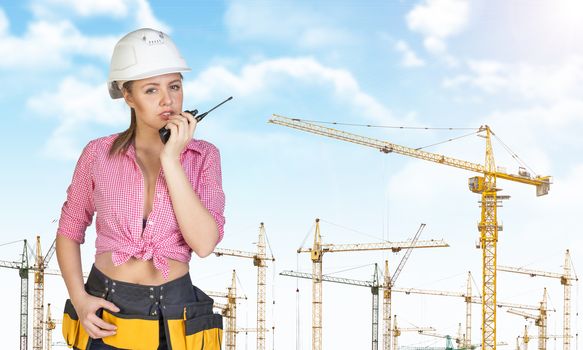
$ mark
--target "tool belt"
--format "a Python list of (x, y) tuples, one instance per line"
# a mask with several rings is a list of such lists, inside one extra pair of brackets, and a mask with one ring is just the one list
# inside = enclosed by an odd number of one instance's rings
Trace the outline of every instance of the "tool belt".
[[(117, 327), (115, 335), (102, 338), (103, 343), (120, 349), (143, 350), (158, 350), (160, 332), (164, 333), (169, 350), (220, 350), (222, 342), (222, 316), (212, 312), (213, 300), (201, 290), (192, 284), (189, 274), (159, 286), (147, 286), (112, 280), (93, 266), (85, 286), (86, 291), (91, 295), (103, 298), (114, 303), (121, 311), (117, 313), (101, 308), (97, 314), (106, 322), (113, 324)], [(67, 345), (80, 350), (90, 349), (92, 340), (81, 325), (77, 314), (70, 299), (66, 300), (62, 324), (62, 332)]]

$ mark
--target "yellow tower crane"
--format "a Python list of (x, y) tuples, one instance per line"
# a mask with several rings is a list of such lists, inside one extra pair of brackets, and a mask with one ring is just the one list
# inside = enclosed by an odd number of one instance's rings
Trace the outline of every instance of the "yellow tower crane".
[(396, 350), (398, 349), (398, 338), (402, 333), (403, 332), (416, 332), (420, 333), (426, 331), (434, 331), (436, 330), (432, 327), (413, 327), (399, 328), (397, 324), (397, 315), (394, 315), (393, 330), (393, 343), (392, 348)]
[(22, 256), (20, 262), (0, 261), (0, 267), (18, 269), (21, 280), (20, 330), (20, 350), (28, 350), (28, 273), (34, 273), (34, 289), (33, 312), (33, 350), (43, 350), (43, 342), (44, 302), (44, 281), (45, 269), (53, 255), (55, 250), (55, 240), (46, 255), (43, 258), (40, 240), (40, 236), (36, 236), (36, 242), (35, 261), (34, 265), (29, 265), (28, 261), (27, 244), (27, 240), (24, 240), (24, 246)]
[(49, 303), (48, 302), (47, 307), (46, 321), (45, 322), (44, 321), (46, 334), (45, 338), (46, 342), (46, 346), (45, 349), (47, 350), (51, 350), (52, 348), (52, 332), (55, 328), (56, 330), (56, 325), (62, 323), (61, 320), (52, 318), (51, 309), (51, 304)]
[[(523, 343), (523, 350), (528, 350), (528, 344), (531, 338), (532, 339), (537, 339), (540, 337), (536, 335), (532, 335), (532, 336), (528, 334), (528, 327), (526, 324), (524, 328), (524, 332), (523, 336), (518, 336), (517, 338), (517, 342), (516, 346), (517, 350), (521, 350), (520, 344), (519, 340), (522, 339)], [(565, 337), (562, 335), (548, 335), (547, 334), (546, 339), (554, 339), (552, 340), (561, 339)]]
[[(398, 242), (388, 242), (344, 244), (338, 244), (322, 243), (319, 224), (320, 220), (316, 219), (314, 238), (314, 242), (312, 248), (306, 248), (302, 247), (297, 250), (298, 253), (310, 253), (312, 262), (312, 273), (308, 278), (312, 279), (312, 350), (322, 350), (322, 281), (326, 280), (322, 273), (322, 259), (324, 253), (333, 252), (351, 252), (360, 251), (389, 250), (397, 252), (403, 249), (420, 248), (449, 247), (449, 245), (442, 240), (429, 240)], [(372, 285), (370, 281), (366, 281), (373, 290), (373, 306), (378, 311), (378, 285)], [(376, 350), (378, 347), (378, 331), (373, 327), (372, 347)], [(378, 324), (378, 314), (373, 311), (373, 324)], [(336, 282), (333, 277), (328, 280)]]
[(498, 270), (502, 271), (523, 274), (533, 277), (538, 276), (559, 279), (564, 288), (563, 321), (563, 334), (561, 338), (563, 338), (563, 350), (570, 350), (571, 326), (571, 286), (573, 281), (578, 281), (577, 276), (573, 274), (572, 263), (569, 250), (566, 249), (563, 268), (563, 273), (558, 273), (534, 270), (529, 269), (498, 265)]
[(522, 316), (526, 319), (530, 319), (534, 320), (536, 325), (538, 329), (538, 350), (546, 350), (547, 346), (547, 318), (548, 320), (547, 311), (548, 313), (547, 304), (547, 299), (548, 297), (546, 288), (544, 288), (543, 298), (541, 302), (540, 301), (539, 314), (537, 315), (533, 315), (520, 310), (512, 309), (507, 310), (507, 312), (513, 314), (517, 315)]
[(483, 297), (482, 310), (482, 350), (494, 350), (496, 346), (496, 287), (497, 247), (499, 226), (497, 218), (497, 210), (499, 197), (496, 182), (498, 178), (535, 186), (537, 196), (546, 195), (550, 188), (550, 176), (539, 176), (533, 177), (521, 168), (518, 175), (504, 173), (496, 169), (491, 141), (492, 131), (488, 125), (480, 126), (479, 130), (486, 141), (485, 165), (478, 164), (412, 148), (388, 142), (362, 136), (296, 119), (288, 118), (274, 114), (268, 122), (276, 124), (369, 147), (377, 149), (384, 153), (395, 153), (432, 162), (459, 168), (482, 174), (469, 179), (469, 187), (472, 192), (481, 194), (481, 219), (478, 227), (480, 232), (480, 243), (482, 250), (482, 293)]
[[(471, 273), (469, 270), (468, 273), (466, 288), (466, 293), (445, 291), (431, 290), (408, 288), (400, 288), (394, 289), (395, 292), (400, 293), (404, 293), (408, 295), (413, 294), (420, 294), (442, 296), (459, 297), (464, 299), (466, 304), (465, 327), (465, 333), (459, 346), (464, 349), (470, 349), (471, 343), (471, 304), (481, 304), (482, 302), (481, 298), (477, 296), (472, 296), (472, 280)], [(509, 305), (510, 304), (497, 301), (497, 305), (500, 307)], [(515, 306), (517, 304), (511, 304)], [(534, 306), (533, 309), (537, 309)]]
[[(393, 288), (391, 292), (402, 293), (407, 295), (414, 294), (455, 297), (463, 298), (466, 304), (466, 333), (460, 337), (461, 341), (461, 348), (466, 349), (470, 349), (474, 347), (471, 342), (471, 304), (482, 304), (482, 298), (479, 296), (471, 296), (471, 275), (468, 273), (468, 284), (466, 293), (460, 292), (450, 291), (432, 290), (412, 288)], [(498, 307), (531, 310), (540, 310), (540, 306), (511, 303), (497, 300), (496, 305)]]
[[(412, 249), (408, 248), (405, 252), (393, 275), (391, 277), (388, 265), (388, 260), (385, 260), (385, 264), (383, 289), (383, 315), (384, 329), (385, 329), (383, 342), (385, 350), (391, 350), (391, 344), (396, 342), (391, 342), (391, 338), (394, 338), (394, 330), (391, 325), (392, 321), (391, 317), (392, 313), (391, 309), (392, 305), (392, 297), (391, 290), (404, 267), (404, 266), (412, 252)], [(417, 242), (421, 233), (426, 225), (422, 223), (412, 240), (414, 246)], [(398, 349), (394, 346), (392, 346), (394, 350)]]
[(258, 268), (257, 279), (257, 339), (256, 350), (265, 350), (265, 332), (266, 334), (265, 317), (266, 289), (266, 276), (267, 262), (268, 260), (275, 261), (275, 257), (267, 257), (266, 252), (266, 243), (264, 223), (260, 223), (259, 233), (259, 237), (257, 245), (257, 252), (248, 252), (237, 250), (220, 248), (216, 248), (213, 253), (217, 256), (225, 255), (253, 259), (253, 264)]
[[(439, 296), (448, 296), (464, 298), (467, 305), (467, 309), (471, 309), (470, 304), (482, 304), (482, 298), (478, 296), (472, 296), (468, 297), (466, 293), (457, 292), (420, 289), (412, 288), (392, 288), (392, 292), (403, 293), (407, 295), (414, 294), (421, 294)], [(371, 288), (372, 293), (379, 288), (378, 282), (375, 280), (371, 281), (354, 279), (324, 275), (321, 275), (321, 281), (365, 287)], [(497, 306), (500, 307), (540, 311), (540, 306), (520, 304), (497, 301)], [(317, 277), (313, 274), (287, 270), (283, 270), (280, 275), (313, 280)], [(463, 349), (471, 349), (477, 347), (468, 342), (468, 338), (464, 335), (459, 337)], [(387, 337), (389, 333), (386, 324), (383, 328), (383, 339), (390, 342), (394, 347), (394, 338)], [(387, 294), (384, 293), (383, 303), (388, 303)], [(373, 316), (375, 312), (374, 301), (373, 302)], [(391, 330), (394, 336), (394, 325)], [(471, 334), (471, 328), (466, 331)], [(375, 326), (375, 322), (373, 320), (373, 330)], [(373, 349), (374, 347), (374, 338), (373, 340)], [(385, 348), (388, 347), (384, 343)], [(383, 285), (381, 288), (385, 288)]]
[(232, 281), (227, 293), (212, 291), (205, 291), (206, 294), (212, 297), (227, 298), (227, 304), (223, 304), (217, 305), (225, 319), (225, 349), (230, 350), (234, 350), (236, 346), (237, 321), (236, 314), (236, 299), (242, 299), (247, 300), (247, 296), (239, 297), (237, 296), (236, 287), (236, 271), (232, 270)]

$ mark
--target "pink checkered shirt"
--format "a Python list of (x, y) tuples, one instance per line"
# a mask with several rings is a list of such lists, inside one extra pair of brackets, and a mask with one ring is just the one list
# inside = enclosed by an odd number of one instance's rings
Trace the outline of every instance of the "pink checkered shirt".
[[(114, 265), (118, 266), (126, 262), (132, 257), (144, 260), (153, 260), (154, 266), (162, 272), (164, 278), (168, 278), (169, 270), (167, 258), (189, 263), (192, 251), (185, 241), (181, 233), (173, 209), (162, 169), (156, 182), (153, 206), (143, 230), (144, 182), (141, 170), (136, 161), (135, 147), (130, 146), (127, 152), (114, 157), (109, 157), (109, 150), (117, 134), (90, 141), (84, 149), (77, 163), (71, 183), (67, 190), (67, 199), (63, 205), (57, 233), (80, 243), (84, 242), (86, 228), (92, 223), (93, 215), (96, 211), (96, 254), (111, 251)], [(213, 145), (205, 141), (192, 139), (181, 153), (181, 163), (189, 180), (200, 199), (217, 223), (220, 242), (224, 233), (224, 210), (225, 198), (223, 194), (219, 150)]]

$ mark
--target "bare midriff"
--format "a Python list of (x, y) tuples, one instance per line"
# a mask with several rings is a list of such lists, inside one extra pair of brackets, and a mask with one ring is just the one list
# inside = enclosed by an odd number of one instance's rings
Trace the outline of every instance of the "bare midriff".
[(168, 282), (183, 276), (189, 271), (189, 267), (188, 263), (177, 261), (178, 260), (167, 259), (169, 266), (169, 275), (168, 279), (164, 279), (160, 270), (155, 268), (152, 260), (144, 260), (132, 258), (122, 265), (114, 266), (111, 256), (111, 252), (105, 252), (95, 256), (95, 267), (111, 279), (135, 284), (146, 285), (160, 285)]

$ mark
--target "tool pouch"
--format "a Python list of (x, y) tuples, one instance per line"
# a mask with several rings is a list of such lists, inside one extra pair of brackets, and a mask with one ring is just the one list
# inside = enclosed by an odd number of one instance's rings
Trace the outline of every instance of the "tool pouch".
[(183, 317), (177, 318), (171, 317), (177, 314), (178, 310), (174, 310), (173, 306), (168, 305), (166, 310), (169, 317), (166, 321), (168, 338), (170, 342), (172, 350), (197, 350), (201, 349), (210, 350), (220, 350), (222, 345), (223, 326), (222, 321), (222, 316), (219, 314), (212, 313), (212, 309), (213, 301), (200, 290), (194, 286), (195, 293), (200, 301), (186, 304), (178, 314)]
[(67, 299), (65, 304), (64, 313), (62, 321), (62, 330), (63, 336), (68, 346), (80, 350), (86, 350), (89, 340), (89, 336), (81, 325), (77, 314), (70, 299)]
[(119, 349), (146, 350), (158, 349), (159, 339), (159, 316), (127, 315), (111, 312), (107, 310), (103, 310), (102, 317), (104, 321), (117, 327), (115, 335), (102, 338), (103, 343)]

